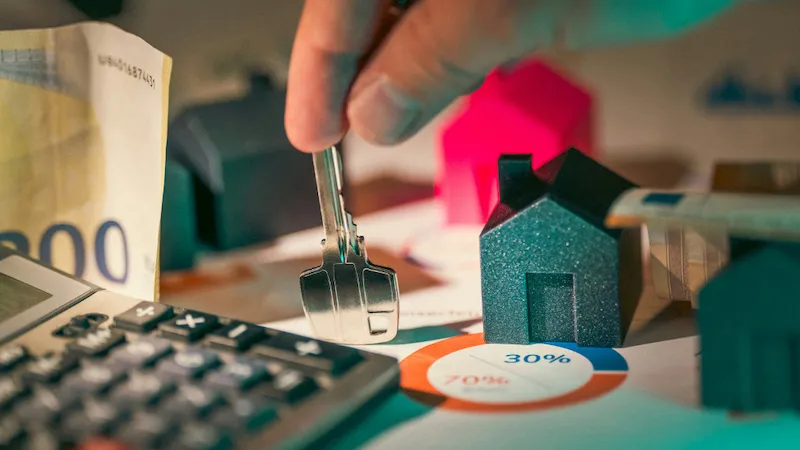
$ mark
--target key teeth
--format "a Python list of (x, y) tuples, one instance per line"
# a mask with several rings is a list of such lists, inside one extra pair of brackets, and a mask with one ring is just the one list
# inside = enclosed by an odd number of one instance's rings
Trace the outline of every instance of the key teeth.
[(369, 264), (364, 238), (360, 236), (356, 236), (357, 247), (359, 255), (364, 259), (365, 263)]

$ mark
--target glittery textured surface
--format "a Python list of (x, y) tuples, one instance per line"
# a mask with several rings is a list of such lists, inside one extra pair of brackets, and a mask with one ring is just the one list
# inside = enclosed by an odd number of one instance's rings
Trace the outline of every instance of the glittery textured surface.
[[(539, 341), (571, 341), (586, 347), (611, 347), (621, 345), (623, 338), (619, 299), (619, 255), (617, 239), (573, 214), (547, 195), (496, 227), (485, 231), (480, 241), (485, 342), (494, 343), (523, 344)], [(568, 284), (573, 281), (574, 291)]]
[(797, 297), (800, 290), (800, 243), (768, 243), (733, 260), (699, 291), (697, 318), (702, 352), (701, 367), (701, 398), (703, 406), (748, 412), (761, 411), (800, 410), (800, 378), (797, 373), (798, 361), (797, 345), (800, 340), (800, 302)]

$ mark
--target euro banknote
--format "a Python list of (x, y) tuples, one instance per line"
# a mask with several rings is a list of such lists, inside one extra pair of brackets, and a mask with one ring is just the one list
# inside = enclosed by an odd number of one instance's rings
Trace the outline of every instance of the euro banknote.
[(649, 263), (655, 292), (661, 298), (691, 302), (693, 307), (697, 307), (697, 293), (714, 275), (728, 263), (730, 257), (727, 234), (721, 229), (713, 227), (700, 228), (685, 226), (666, 226), (656, 222), (649, 222), (646, 227), (650, 251)]
[(141, 299), (157, 299), (158, 252), (166, 140), (171, 59), (140, 38), (109, 24), (89, 22), (54, 28), (0, 32), (0, 244), (7, 245), (55, 267), (104, 288)]
[(620, 196), (612, 205), (605, 219), (606, 225), (611, 228), (619, 228), (657, 223), (661, 226), (675, 226), (701, 229), (711, 227), (725, 232), (730, 236), (754, 239), (800, 241), (800, 196), (735, 193), (668, 192), (645, 189), (632, 189)]
[(606, 225), (612, 228), (620, 228), (646, 225), (650, 249), (650, 268), (655, 292), (662, 298), (689, 301), (696, 307), (698, 290), (730, 261), (729, 240), (731, 236), (757, 239), (800, 240), (800, 197), (762, 194), (665, 192), (642, 189), (634, 189), (627, 192), (615, 201), (606, 217)]

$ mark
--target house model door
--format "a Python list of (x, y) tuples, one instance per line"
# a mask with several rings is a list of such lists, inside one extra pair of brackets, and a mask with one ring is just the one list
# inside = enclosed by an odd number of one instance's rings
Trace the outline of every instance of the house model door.
[(531, 342), (571, 342), (576, 341), (575, 329), (576, 317), (575, 275), (571, 273), (526, 273), (526, 285), (529, 316), (529, 336)]

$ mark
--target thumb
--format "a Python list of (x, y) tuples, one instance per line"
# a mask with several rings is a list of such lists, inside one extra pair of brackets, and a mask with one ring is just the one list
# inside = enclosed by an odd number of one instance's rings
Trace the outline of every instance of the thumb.
[(389, 145), (401, 142), (415, 133), (459, 96), (474, 88), (494, 67), (518, 58), (542, 46), (549, 46), (555, 38), (557, 23), (566, 2), (562, 0), (421, 0), (408, 10), (354, 82), (348, 99), (347, 114), (351, 129), (366, 140), (379, 145)]

